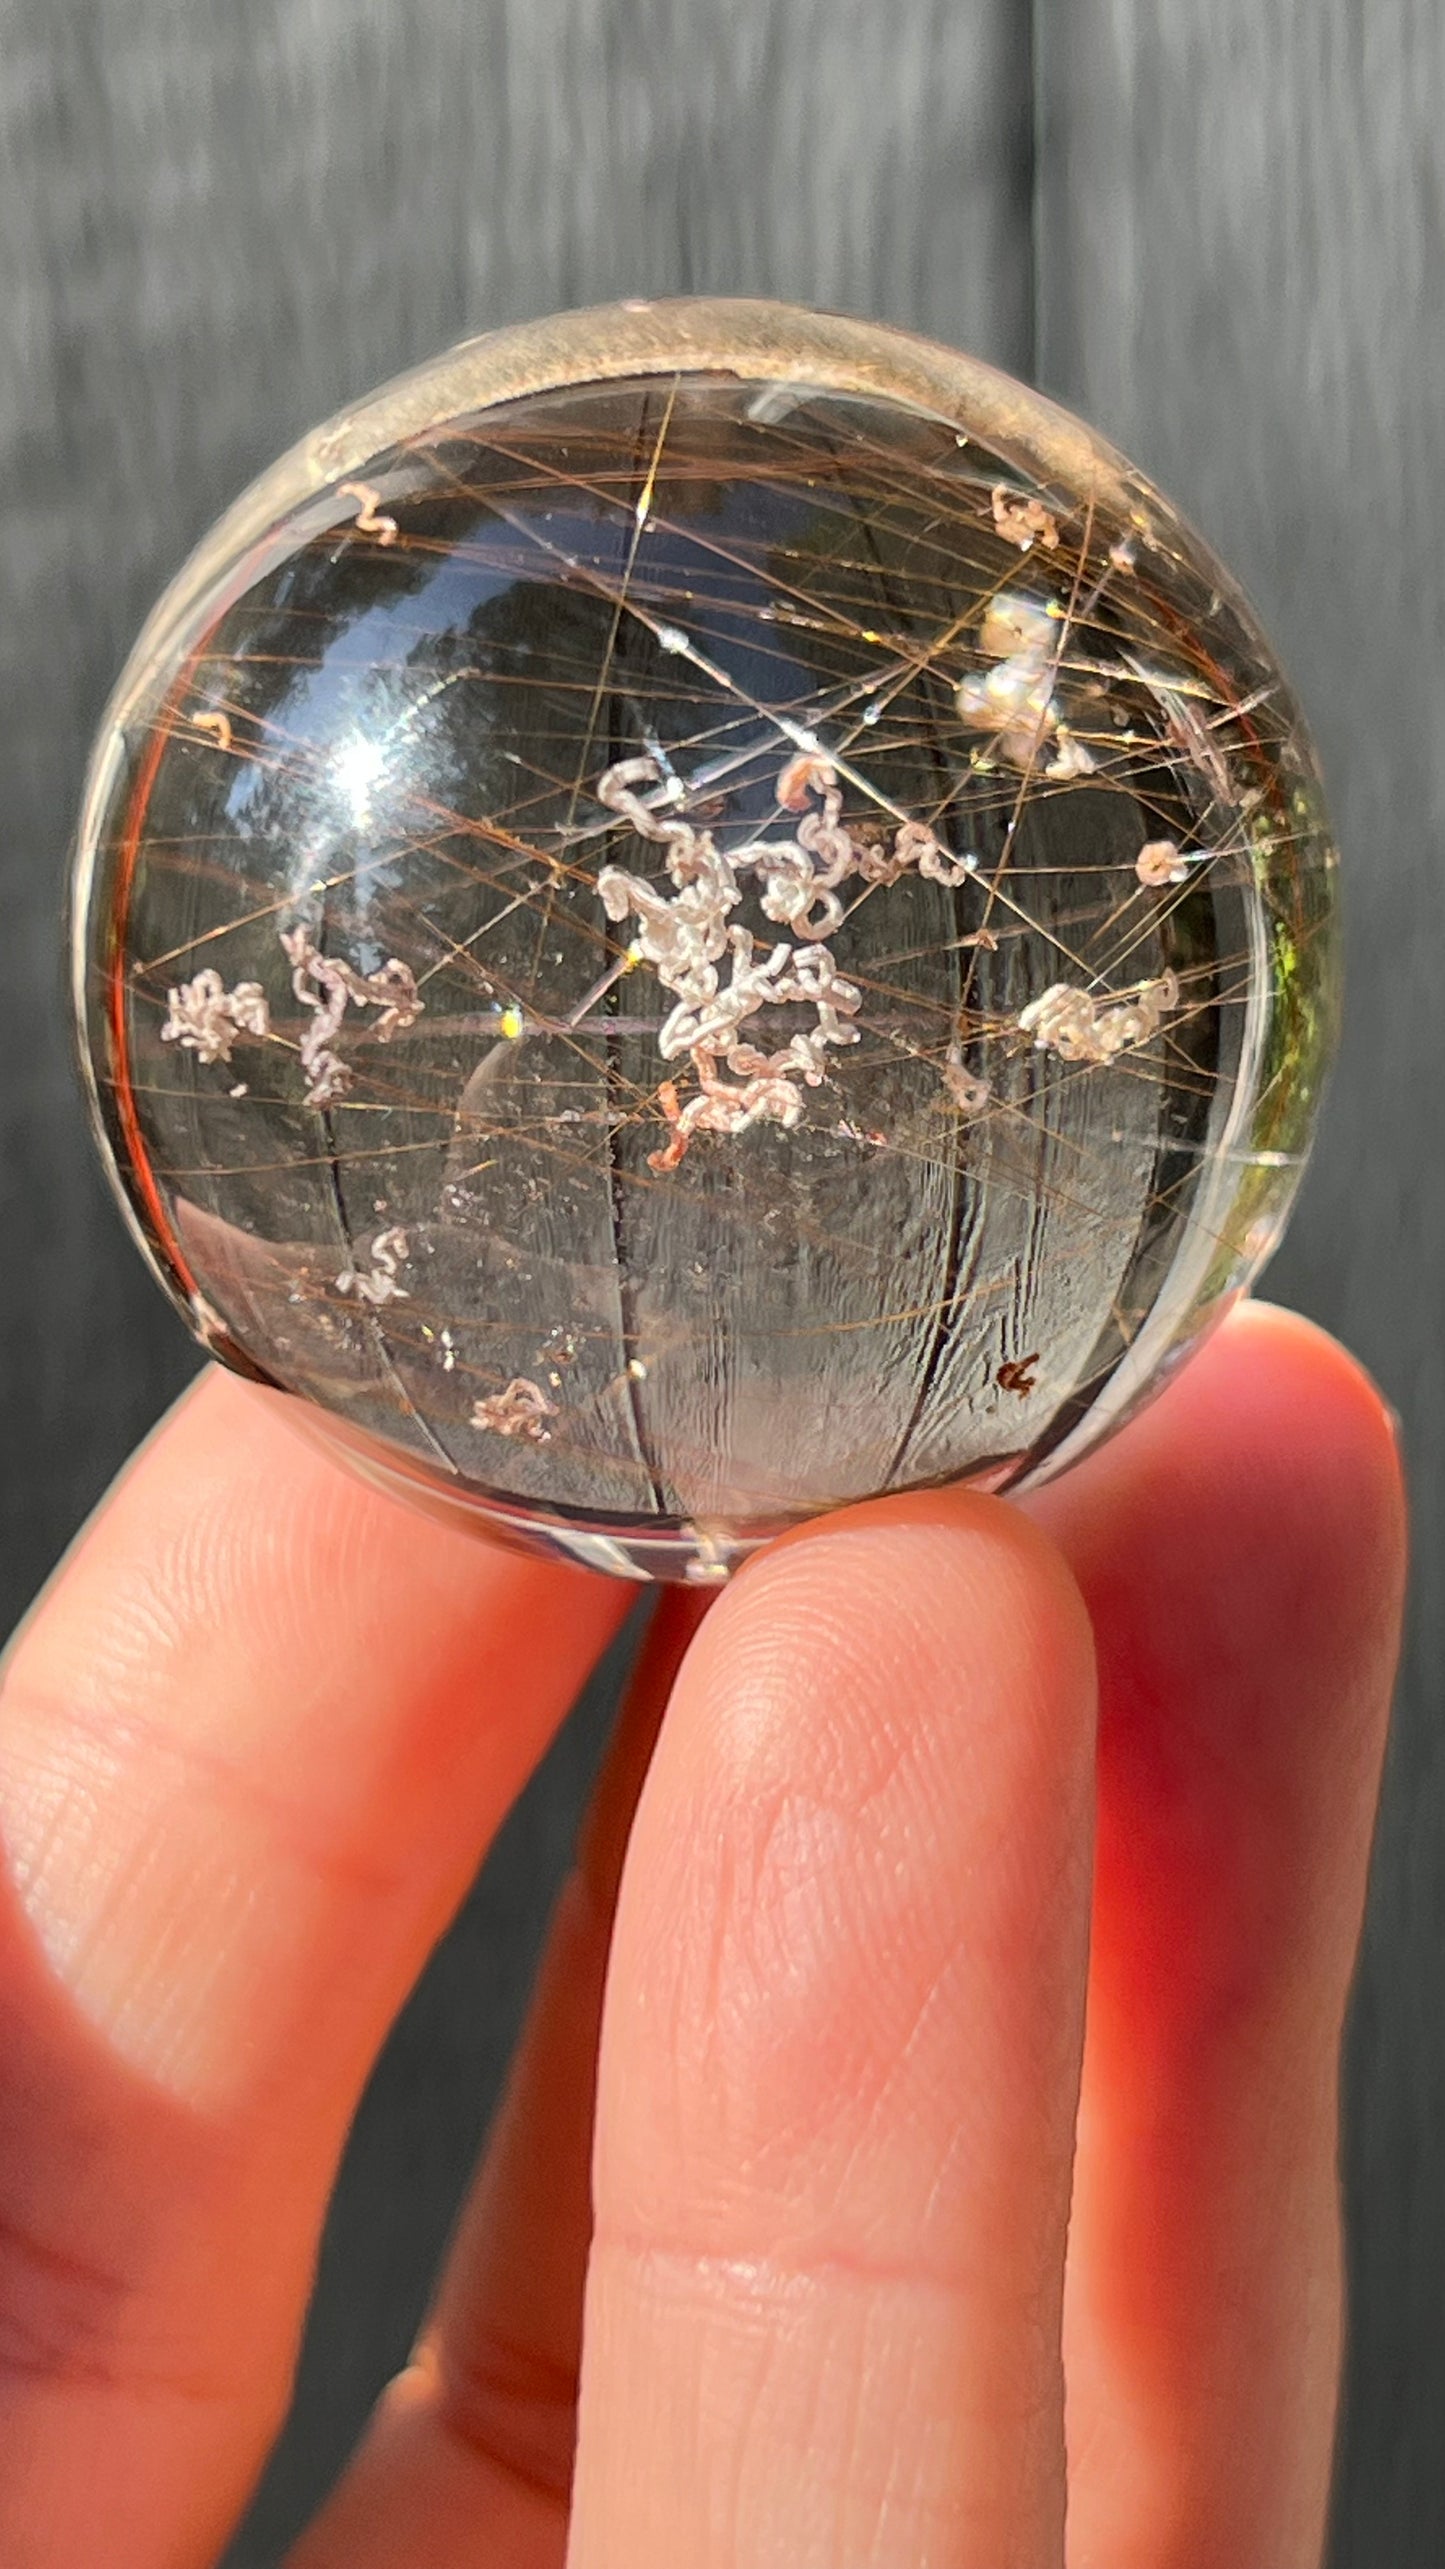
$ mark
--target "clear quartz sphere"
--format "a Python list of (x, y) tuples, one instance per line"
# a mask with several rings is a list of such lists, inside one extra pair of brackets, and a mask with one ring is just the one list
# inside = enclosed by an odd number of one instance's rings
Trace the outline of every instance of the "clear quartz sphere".
[(767, 1535), (840, 1502), (960, 1479), (1013, 1489), (1061, 1469), (1126, 1416), (1274, 1247), (1303, 1162), (1336, 1013), (1335, 859), (1301, 716), (1236, 585), (1155, 490), (1087, 427), (995, 370), (901, 332), (761, 302), (674, 301), (590, 311), (469, 341), (308, 437), (234, 506), (160, 601), (120, 681), (92, 758), (73, 897), (75, 992), (95, 1118), (135, 1230), (190, 1323), (217, 1357), (297, 1398), (360, 1465), (429, 1503), (622, 1574), (713, 1579)]

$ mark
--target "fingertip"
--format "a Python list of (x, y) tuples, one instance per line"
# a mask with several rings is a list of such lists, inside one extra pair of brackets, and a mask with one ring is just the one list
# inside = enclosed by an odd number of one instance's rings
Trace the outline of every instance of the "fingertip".
[(1384, 1496), (1401, 1490), (1400, 1421), (1361, 1361), (1321, 1325), (1286, 1307), (1248, 1298), (1240, 1302), (1181, 1372), (1158, 1405), (1158, 1418), (1173, 1431), (1181, 1420), (1211, 1419), (1255, 1449), (1285, 1450), (1301, 1439), (1310, 1459), (1326, 1459), (1332, 1448), (1369, 1470)]
[[(683, 1665), (633, 1829), (613, 1950), (609, 2028), (603, 2051), (602, 2201), (654, 2218), (659, 2192), (683, 2197), (677, 2219), (694, 2220), (700, 2168), (712, 2167), (715, 2204), (778, 2132), (792, 2136), (776, 2182), (793, 2207), (779, 2219), (828, 2223), (816, 2162), (852, 2150), (929, 1990), (948, 1986), (952, 2011), (1046, 2028), (1030, 2048), (1026, 2085), (1067, 2089), (1082, 1997), (1091, 1835), (1095, 1684), (1089, 1619), (1066, 1565), (1040, 1530), (995, 1499), (953, 1491), (881, 1502), (844, 1513), (759, 1555), (706, 1616)], [(931, 2166), (949, 2153), (959, 2102), (935, 2083), (913, 2116), (900, 2104), (896, 2149)], [(886, 2228), (897, 2210), (893, 2184), (877, 2180), (875, 2216)], [(867, 2144), (888, 2158), (887, 2134)]]
[(1233, 1369), (1226, 1380), (1244, 1417), (1245, 1449), (1264, 1457), (1280, 1449), (1296, 1458), (1295, 1499), (1300, 1512), (1313, 1511), (1321, 1551), (1332, 1550), (1343, 1578), (1373, 1598), (1377, 1617), (1390, 1627), (1392, 1648), (1403, 1596), (1408, 1538), (1408, 1498), (1399, 1418), (1361, 1361), (1317, 1324), (1277, 1306), (1246, 1304), (1220, 1353)]
[(1018, 1712), (1029, 1703), (1090, 1722), (1093, 1702), (1093, 1641), (1086, 1607), (1069, 1564), (1046, 1530), (996, 1498), (960, 1487), (901, 1494), (852, 1506), (793, 1531), (753, 1558), (721, 1599), (693, 1648), (741, 1672), (754, 1665), (773, 1675), (787, 1664), (825, 1676), (870, 1701), (872, 1724), (884, 1729), (895, 1715), (903, 1689), (921, 1682), (948, 1700), (948, 1680), (991, 1674), (990, 1695)]
[(1392, 1418), (1368, 1374), (1331, 1337), (1294, 1313), (1246, 1305), (1225, 1323), (1154, 1405), (1078, 1469), (1026, 1502), (1071, 1559), (1093, 1619), (1102, 1675), (1095, 1983), (1123, 1990), (1123, 2051), (1161, 2043), (1172, 2056), (1214, 2029), (1271, 2007), (1293, 1972), (1339, 2007), (1356, 1938), (1398, 1647), (1405, 1569), (1405, 1500)]
[(1296, 1428), (1349, 1440), (1355, 1459), (1372, 1467), (1385, 1489), (1401, 1487), (1401, 1422), (1363, 1363), (1323, 1326), (1286, 1307), (1246, 1297), (1206, 1343), (1196, 1361), (1179, 1378), (1183, 1390), (1196, 1374), (1199, 1397), (1232, 1404), (1244, 1422), (1253, 1416), (1258, 1434)]
[(1393, 1635), (1403, 1595), (1406, 1543), (1406, 1499), (1397, 1419), (1363, 1365), (1320, 1326), (1282, 1307), (1248, 1301), (1237, 1307), (1157, 1399), (1097, 1454), (1023, 1503), (1068, 1557), (1097, 1620), (1102, 1600), (1131, 1591), (1137, 1613), (1184, 1576), (1204, 1609), (1218, 1599), (1224, 1624), (1249, 1600), (1252, 1619), (1278, 1633), (1293, 1607), (1304, 1617), (1299, 1645), (1343, 1618), (1355, 1633)]

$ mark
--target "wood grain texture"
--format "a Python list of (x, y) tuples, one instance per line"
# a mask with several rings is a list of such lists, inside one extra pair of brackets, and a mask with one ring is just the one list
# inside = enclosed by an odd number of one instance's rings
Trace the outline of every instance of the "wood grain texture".
[[(424, 12), (368, 0), (0, 0), (0, 749), (6, 784), (0, 868), (0, 1183), (11, 1253), (0, 1270), (0, 1629), (18, 1612), (124, 1454), (190, 1370), (190, 1352), (130, 1248), (96, 1174), (71, 1072), (55, 932), (64, 857), (89, 733), (141, 614), (194, 539), (247, 479), (310, 423), (470, 328), (631, 292), (760, 291), (909, 323), (1026, 373), (1031, 356), (1031, 96), (1026, 8), (1011, 0), (433, 0)], [(617, 1680), (612, 1670), (529, 1797), (389, 2048), (364, 2108), (330, 2228), (294, 2421), (234, 2555), (234, 2569), (263, 2569), (329, 2477), (384, 2376), (402, 2356), (502, 2063)]]
[(1314, 1166), (1271, 1289), (1321, 1318), (1369, 1361), (1403, 1413), (1412, 1469), (1416, 1570), (1409, 1646), (1354, 2024), (1347, 2110), (1353, 2343), (1333, 2541), (1336, 2569), (1422, 2569), (1445, 2558), (1445, 2311), (1439, 2281), (1445, 2262), (1445, 1765), (1439, 1744), (1445, 1395), (1438, 1307), (1445, 1242), (1445, 1182), (1435, 1106), (1445, 919), (1441, 900), (1445, 749), (1440, 697), (1445, 564), (1438, 538), (1445, 432), (1445, 23), (1433, 0), (1287, 0), (1044, 0), (1039, 12), (1039, 308), (1041, 380), (1115, 436), (1187, 509), (1252, 591), (1317, 730), (1343, 847), (1349, 981), (1347, 1035)]

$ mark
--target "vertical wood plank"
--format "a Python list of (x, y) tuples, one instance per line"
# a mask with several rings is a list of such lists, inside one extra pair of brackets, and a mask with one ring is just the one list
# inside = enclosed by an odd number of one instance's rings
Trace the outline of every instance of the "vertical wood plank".
[(1039, 358), (1043, 383), (1095, 419), (1172, 492), (1249, 586), (1311, 713), (1325, 760), (1345, 861), (1349, 1026), (1314, 1168), (1271, 1289), (1334, 1327), (1368, 1360), (1404, 1414), (1412, 1465), (1417, 1561), (1410, 1640), (1354, 2024), (1348, 2098), (1348, 2193), (1352, 2235), (1352, 2353), (1336, 2511), (1336, 2569), (1423, 2569), (1445, 2557), (1445, 2486), (1438, 2426), (1445, 2409), (1445, 2188), (1445, 1765), (1439, 1746), (1445, 1385), (1438, 1303), (1445, 1244), (1445, 1183), (1436, 1112), (1445, 918), (1441, 897), (1445, 762), (1440, 683), (1445, 565), (1438, 534), (1445, 441), (1445, 22), (1433, 0), (1331, 0), (1043, 0), (1039, 8)]

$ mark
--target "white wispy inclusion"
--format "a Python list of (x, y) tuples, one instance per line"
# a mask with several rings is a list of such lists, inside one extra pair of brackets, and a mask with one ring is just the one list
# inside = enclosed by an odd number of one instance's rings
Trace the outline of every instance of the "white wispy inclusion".
[[(802, 1084), (816, 1088), (827, 1077), (829, 1049), (856, 1044), (862, 993), (840, 970), (828, 940), (844, 922), (839, 889), (852, 878), (867, 884), (892, 884), (909, 870), (953, 889), (977, 873), (977, 859), (953, 857), (924, 823), (905, 819), (882, 847), (855, 837), (842, 821), (842, 798), (835, 769), (822, 751), (805, 751), (789, 759), (776, 780), (776, 809), (796, 818), (792, 826), (723, 851), (707, 828), (643, 800), (639, 789), (662, 781), (659, 761), (650, 754), (617, 763), (598, 779), (596, 796), (643, 840), (665, 849), (665, 884), (612, 863), (598, 871), (597, 890), (611, 920), (636, 919), (635, 946), (675, 1003), (658, 1031), (658, 1052), (665, 1063), (689, 1056), (700, 1090), (683, 1106), (670, 1082), (660, 1092), (673, 1135), (652, 1166), (675, 1167), (695, 1132), (738, 1133), (763, 1120), (793, 1128), (803, 1112)], [(742, 1038), (742, 1030), (760, 1011), (777, 1005), (806, 1005), (814, 1021), (769, 1053)], [(751, 878), (763, 917), (787, 928), (792, 936), (760, 952), (754, 932), (731, 919)]]

